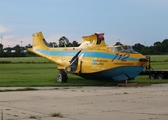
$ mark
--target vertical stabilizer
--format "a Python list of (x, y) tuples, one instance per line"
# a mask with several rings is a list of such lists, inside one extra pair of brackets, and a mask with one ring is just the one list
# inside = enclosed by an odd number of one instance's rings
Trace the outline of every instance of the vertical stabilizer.
[(41, 33), (43, 32), (40, 32), (33, 34), (33, 47), (32, 45), (33, 49), (48, 49), (50, 46), (49, 45), (44, 38), (43, 34)]

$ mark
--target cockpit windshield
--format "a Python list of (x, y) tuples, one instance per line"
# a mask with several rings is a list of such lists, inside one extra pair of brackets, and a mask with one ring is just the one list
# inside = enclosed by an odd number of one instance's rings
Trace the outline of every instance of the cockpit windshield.
[(132, 46), (128, 45), (116, 45), (110, 49), (112, 50), (110, 51), (115, 52), (126, 52), (133, 53), (137, 53), (137, 52), (133, 50)]
[(125, 46), (123, 45), (122, 47), (124, 51), (127, 51), (134, 52), (133, 48), (131, 47), (133, 46), (127, 46), (129, 45)]

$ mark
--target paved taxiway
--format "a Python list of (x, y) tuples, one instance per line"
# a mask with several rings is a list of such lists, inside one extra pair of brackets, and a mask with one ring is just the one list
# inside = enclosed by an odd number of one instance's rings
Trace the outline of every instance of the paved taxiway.
[[(38, 88), (37, 87), (38, 91), (22, 91), (4, 92), (0, 92), (0, 109), (3, 113), (3, 120), (33, 120), (29, 117), (34, 117), (38, 120), (99, 120), (168, 120), (168, 84), (158, 84), (144, 87), (136, 87), (138, 88), (132, 87), (50, 87)], [(50, 113), (58, 113), (58, 112), (62, 114), (63, 118), (55, 117), (51, 117)], [(0, 90), (5, 89), (17, 89), (15, 88), (6, 88), (0, 87)], [(0, 119), (2, 117), (0, 113)]]

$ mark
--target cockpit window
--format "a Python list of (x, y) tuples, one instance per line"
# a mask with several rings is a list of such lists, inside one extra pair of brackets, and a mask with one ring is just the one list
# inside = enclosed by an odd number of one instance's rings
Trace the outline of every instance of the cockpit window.
[(122, 49), (123, 47), (123, 51), (134, 53), (135, 53), (135, 52), (132, 47), (133, 46), (123, 45)]
[(116, 52), (122, 51), (122, 48), (120, 47), (116, 47)]
[(111, 48), (111, 52), (119, 52), (123, 51), (124, 52), (136, 53), (138, 53), (134, 51), (132, 47), (133, 46), (125, 45), (116, 45), (116, 46)]
[(112, 47), (111, 50), (111, 52), (119, 52), (123, 49), (120, 47)]

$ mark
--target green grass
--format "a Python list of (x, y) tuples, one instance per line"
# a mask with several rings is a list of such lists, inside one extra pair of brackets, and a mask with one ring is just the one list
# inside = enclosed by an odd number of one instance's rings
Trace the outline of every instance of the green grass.
[[(26, 87), (39, 86), (110, 86), (117, 85), (117, 82), (107, 81), (87, 80), (77, 76), (70, 74), (68, 74), (68, 78), (69, 78), (67, 83), (58, 83), (56, 80), (56, 76), (58, 72), (56, 64), (49, 62), (46, 60), (40, 57), (32, 57), (28, 58), (0, 58), (0, 61), (4, 60), (9, 61), (10, 59), (11, 63), (12, 64), (0, 64), (0, 86), (22, 86)], [(168, 62), (164, 61), (168, 58), (168, 56), (152, 56), (150, 60), (154, 60), (152, 59), (159, 60), (151, 63), (153, 68), (156, 69), (167, 69), (168, 71)], [(157, 80), (150, 80), (147, 75), (143, 76), (141, 75), (136, 78), (133, 82), (138, 83), (155, 83), (153, 84), (160, 83), (168, 83), (168, 79), (161, 80), (155, 79)], [(31, 61), (34, 61), (34, 63), (30, 64)], [(33, 64), (35, 63), (39, 63), (37, 64)]]
[(46, 64), (0, 64), (0, 74), (1, 72), (0, 86), (23, 86), (27, 87), (34, 86), (71, 86), (71, 85), (75, 86), (79, 86), (90, 85), (88, 86), (97, 85), (114, 85), (114, 83), (107, 81), (103, 82), (105, 81), (87, 80), (82, 78), (71, 74), (68, 74), (69, 79), (67, 83), (58, 83), (56, 80), (56, 76), (58, 72), (56, 65), (53, 63), (50, 63)]
[(151, 57), (151, 61), (158, 62), (168, 62), (168, 55), (150, 55)]
[(10, 58), (0, 58), (0, 61), (11, 61), (13, 63), (24, 63), (28, 62), (35, 63), (33, 62), (37, 63), (42, 62), (40, 63), (46, 62), (50, 62), (50, 61), (41, 57), (12, 57), (14, 58), (8, 57)]
[(149, 76), (147, 75), (139, 75), (139, 77), (138, 75), (134, 81), (133, 79), (133, 83), (146, 84), (150, 83), (151, 84), (157, 84), (168, 83), (168, 79), (161, 79), (163, 80), (157, 79), (152, 79), (154, 80), (149, 79)]
[(55, 77), (57, 72), (56, 65), (54, 64), (0, 64), (1, 79), (0, 80), (0, 86), (44, 86), (42, 85), (47, 86), (47, 85), (49, 86), (53, 84), (50, 84), (56, 82), (54, 77)]
[(152, 55), (151, 58), (151, 62), (152, 60), (151, 64), (152, 68), (156, 70), (157, 69), (167, 69), (168, 71), (168, 55)]

